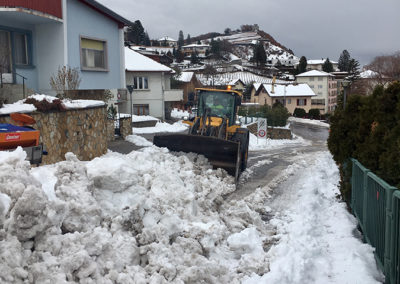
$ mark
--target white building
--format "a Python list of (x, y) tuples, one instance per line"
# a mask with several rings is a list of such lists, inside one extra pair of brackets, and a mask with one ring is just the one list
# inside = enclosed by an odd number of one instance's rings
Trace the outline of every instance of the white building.
[(322, 115), (330, 111), (329, 106), (329, 102), (330, 98), (337, 95), (337, 83), (334, 76), (332, 74), (321, 71), (315, 70), (302, 73), (296, 76), (297, 83), (306, 83), (313, 90), (316, 95), (311, 101), (312, 108), (316, 108), (320, 109)]
[(183, 90), (171, 90), (170, 80), (173, 73), (172, 69), (157, 62), (126, 47), (125, 52), (126, 84), (133, 86), (133, 91), (131, 97), (128, 93), (128, 103), (121, 111), (128, 113), (131, 112), (136, 115), (150, 115), (158, 118), (165, 119), (165, 110), (170, 108), (172, 103), (181, 101), (183, 98)]
[[(322, 67), (326, 60), (326, 59), (323, 58), (319, 60), (307, 60), (307, 65), (306, 70), (308, 71), (313, 70), (317, 70), (322, 71)], [(329, 62), (332, 64), (333, 68), (334, 71), (338, 71), (338, 62), (329, 60), (331, 61)]]

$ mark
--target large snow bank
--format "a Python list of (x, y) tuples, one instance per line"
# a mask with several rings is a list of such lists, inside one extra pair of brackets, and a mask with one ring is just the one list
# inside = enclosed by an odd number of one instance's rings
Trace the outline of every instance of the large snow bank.
[[(168, 150), (152, 146), (124, 155), (112, 152), (88, 162), (79, 161), (72, 153), (66, 153), (66, 161), (52, 165), (31, 170), (28, 162), (24, 161), (25, 155), (21, 149), (8, 153), (1, 153), (0, 160), (0, 283), (69, 283), (73, 282), (88, 283), (238, 283), (245, 275), (249, 276), (253, 272), (262, 274), (266, 272), (266, 255), (262, 248), (262, 220), (254, 208), (259, 201), (241, 201), (223, 205), (222, 196), (235, 191), (233, 179), (221, 170), (213, 170), (203, 157), (192, 154), (178, 156), (170, 154)], [(255, 241), (251, 244), (245, 244), (246, 237)]]
[(138, 146), (146, 147), (151, 146), (154, 144), (143, 137), (136, 135), (131, 135), (127, 136), (126, 139), (124, 139)]

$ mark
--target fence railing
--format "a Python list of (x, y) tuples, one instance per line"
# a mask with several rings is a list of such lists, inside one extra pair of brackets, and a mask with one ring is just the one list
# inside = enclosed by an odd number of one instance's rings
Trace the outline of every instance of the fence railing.
[(369, 244), (375, 248), (375, 257), (379, 266), (384, 273), (386, 277), (385, 283), (390, 284), (400, 283), (400, 276), (399, 267), (400, 263), (399, 238), (399, 228), (400, 222), (399, 218), (400, 210), (400, 192), (395, 187), (391, 186), (371, 172), (355, 159), (352, 159), (352, 188), (351, 207), (355, 216), (358, 220), (365, 239)]

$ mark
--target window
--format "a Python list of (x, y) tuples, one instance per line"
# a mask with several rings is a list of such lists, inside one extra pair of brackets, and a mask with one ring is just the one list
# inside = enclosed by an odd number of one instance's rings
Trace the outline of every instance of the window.
[(310, 77), (310, 81), (314, 81), (314, 77)]
[(138, 77), (134, 76), (133, 79), (133, 83), (134, 89), (145, 90), (149, 89), (148, 86), (148, 78), (146, 77)]
[(133, 107), (133, 114), (136, 115), (149, 115), (149, 105), (147, 104), (142, 104), (144, 105), (138, 104), (134, 104), (132, 105)]
[(106, 41), (90, 39), (81, 37), (81, 66), (83, 70), (107, 71), (106, 43)]
[(325, 105), (325, 99), (312, 99), (311, 102), (312, 105)]
[(28, 65), (28, 53), (27, 38), (26, 34), (20, 33), (14, 33), (15, 53), (15, 64), (20, 65)]
[(322, 85), (318, 85), (318, 89), (322, 89), (324, 87)]
[(313, 89), (314, 87), (314, 85), (309, 85), (311, 86), (309, 87)]
[(318, 81), (323, 81), (323, 77), (318, 77)]
[(305, 106), (307, 104), (307, 100), (305, 99), (297, 99), (297, 106)]
[(31, 67), (32, 63), (31, 54), (31, 50), (32, 46), (31, 41), (31, 32), (29, 31), (21, 30), (0, 30), (0, 65), (3, 65), (2, 72), (11, 72), (13, 67), (12, 62), (18, 67)]
[(291, 104), (291, 99), (287, 99), (287, 104)]

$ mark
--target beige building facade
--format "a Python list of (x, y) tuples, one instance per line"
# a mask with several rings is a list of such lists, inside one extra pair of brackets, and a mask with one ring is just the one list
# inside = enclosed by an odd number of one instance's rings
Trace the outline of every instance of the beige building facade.
[(325, 72), (316, 70), (312, 70), (304, 73), (302, 73), (296, 76), (296, 81), (300, 84), (306, 84), (312, 89), (316, 96), (312, 98), (311, 104), (313, 108), (317, 108), (320, 110), (321, 114), (325, 114), (331, 111), (334, 107), (333, 103), (335, 95), (337, 97), (337, 83), (333, 75)]
[(304, 84), (257, 84), (257, 83), (253, 85), (251, 93), (251, 103), (262, 105), (268, 105), (272, 106), (277, 102), (279, 102), (286, 107), (291, 114), (293, 114), (296, 108), (302, 108), (308, 113), (312, 106), (311, 101), (315, 94), (308, 85)]

